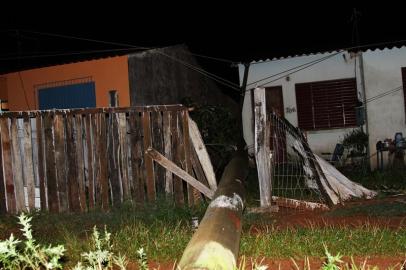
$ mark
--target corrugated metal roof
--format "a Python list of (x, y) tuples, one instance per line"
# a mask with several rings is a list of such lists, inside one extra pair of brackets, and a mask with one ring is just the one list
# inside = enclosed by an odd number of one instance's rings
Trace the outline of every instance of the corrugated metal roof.
[(359, 51), (366, 52), (383, 51), (388, 50), (405, 48), (406, 46), (406, 45), (395, 45), (391, 46), (384, 46), (368, 47), (357, 49), (359, 50), (353, 49), (345, 49), (333, 50), (316, 52), (299, 54), (289, 55), (285, 56), (281, 56), (270, 58), (255, 60), (251, 61), (251, 64), (256, 64), (269, 62), (274, 61), (289, 59), (298, 57), (302, 57), (319, 55), (323, 55), (339, 53), (341, 51), (354, 51), (352, 52)]

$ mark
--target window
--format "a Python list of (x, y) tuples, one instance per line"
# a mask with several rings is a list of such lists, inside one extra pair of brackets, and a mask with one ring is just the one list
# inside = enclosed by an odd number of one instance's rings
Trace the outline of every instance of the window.
[(296, 97), (298, 117), (298, 125), (300, 129), (307, 130), (328, 129), (335, 128), (352, 127), (356, 126), (356, 114), (355, 109), (358, 101), (357, 97), (356, 82), (355, 78), (351, 78), (345, 79), (296, 84)]
[(119, 103), (118, 105), (118, 95), (116, 90), (110, 90), (109, 93), (109, 106), (112, 107), (118, 107)]

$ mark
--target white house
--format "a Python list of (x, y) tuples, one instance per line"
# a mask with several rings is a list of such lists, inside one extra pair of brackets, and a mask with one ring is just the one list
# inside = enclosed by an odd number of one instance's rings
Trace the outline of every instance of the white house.
[[(252, 145), (254, 141), (252, 123), (252, 108), (251, 104), (252, 90), (256, 87), (264, 87), (266, 91), (266, 102), (267, 108), (271, 107), (295, 126), (300, 127), (305, 133), (311, 148), (315, 153), (333, 152), (335, 146), (343, 137), (346, 133), (357, 127), (356, 107), (364, 105), (367, 115), (363, 128), (369, 135), (369, 148), (372, 169), (376, 167), (376, 143), (387, 138), (394, 138), (395, 132), (401, 132), (406, 136), (406, 112), (405, 108), (406, 92), (403, 85), (406, 84), (406, 46), (389, 48), (368, 50), (357, 52), (341, 51), (295, 56), (255, 62), (250, 63), (243, 112), (244, 135), (247, 145)], [(242, 84), (244, 72), (244, 65), (239, 64), (240, 83)]]

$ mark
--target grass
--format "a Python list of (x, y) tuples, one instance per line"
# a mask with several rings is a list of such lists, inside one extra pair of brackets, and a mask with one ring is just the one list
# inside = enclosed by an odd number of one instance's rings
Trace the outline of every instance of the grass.
[[(205, 207), (193, 209), (172, 207), (165, 204), (161, 204), (153, 207), (138, 208), (127, 205), (107, 213), (96, 211), (84, 214), (53, 214), (40, 212), (33, 214), (33, 225), (34, 237), (42, 244), (63, 244), (66, 249), (65, 265), (72, 267), (80, 258), (80, 254), (91, 249), (89, 240), (92, 234), (94, 225), (101, 229), (106, 225), (107, 229), (111, 233), (112, 249), (115, 253), (124, 255), (132, 261), (137, 261), (139, 249), (143, 247), (150, 260), (157, 261), (172, 261), (179, 260), (185, 248), (193, 233), (190, 223), (192, 216), (198, 216), (200, 220), (204, 213)], [(274, 258), (302, 258), (306, 256), (324, 257), (324, 243), (328, 246), (331, 254), (339, 253), (346, 256), (383, 255), (406, 255), (406, 228), (393, 230), (365, 225), (359, 228), (312, 228), (278, 229), (272, 227), (270, 219), (259, 219), (255, 217), (244, 216), (246, 224), (262, 224), (263, 231), (256, 235), (249, 233), (245, 225), (241, 240), (240, 255), (254, 258), (263, 256)], [(0, 218), (1, 239), (8, 237), (10, 232), (18, 234), (16, 217), (9, 216)]]
[(258, 257), (262, 256), (274, 258), (301, 258), (305, 256), (320, 257), (324, 257), (324, 245), (328, 246), (330, 252), (334, 254), (339, 252), (345, 256), (384, 255), (402, 255), (406, 254), (406, 229), (401, 229), (396, 231), (388, 229), (374, 227), (368, 225), (358, 228), (348, 228), (350, 227), (334, 228), (330, 227), (324, 228), (301, 228), (278, 230), (271, 227), (267, 228), (266, 233), (262, 233), (257, 235), (248, 234), (244, 234), (241, 241), (241, 254), (252, 257)]

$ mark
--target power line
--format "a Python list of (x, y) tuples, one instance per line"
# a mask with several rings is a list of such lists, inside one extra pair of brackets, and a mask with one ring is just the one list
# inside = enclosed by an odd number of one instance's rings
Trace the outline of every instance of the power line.
[(8, 57), (4, 58), (0, 58), (0, 61), (14, 60), (19, 59), (28, 59), (37, 58), (54, 57), (63, 56), (80, 55), (93, 54), (109, 52), (133, 51), (139, 49), (131, 48), (126, 48), (124, 49), (117, 49), (97, 50), (93, 50), (79, 51), (63, 53), (56, 52), (47, 54), (48, 53), (40, 54), (27, 55)]
[(230, 64), (234, 64), (236, 62), (228, 59), (227, 59), (215, 57), (199, 54), (193, 53), (192, 53), (191, 54), (197, 57), (210, 59)]
[[(313, 65), (328, 59), (342, 52), (342, 50), (331, 55), (326, 56), (319, 59), (313, 60), (308, 62), (291, 68), (277, 73), (266, 77), (256, 81), (250, 83), (247, 85), (252, 85), (257, 83), (268, 79), (279, 75), (287, 72), (304, 66), (309, 67)], [(295, 72), (287, 74), (286, 74), (280, 78), (286, 77), (284, 76), (292, 74)], [(280, 79), (279, 77), (278, 79)], [(267, 83), (269, 83), (268, 81)]]
[[(155, 49), (150, 47), (138, 46), (134, 45), (125, 43), (113, 42), (95, 39), (85, 38), (73, 36), (58, 34), (42, 32), (27, 30), (21, 30), (23, 31), (40, 35), (44, 35), (54, 37), (84, 41), (92, 42), (111, 45), (131, 47), (141, 49), (148, 50)], [(214, 77), (216, 81), (226, 86), (239, 91), (239, 85), (218, 76), (205, 70), (187, 63), (158, 50), (156, 52), (179, 63), (212, 79)], [(209, 77), (209, 75), (212, 76), (213, 77)]]

